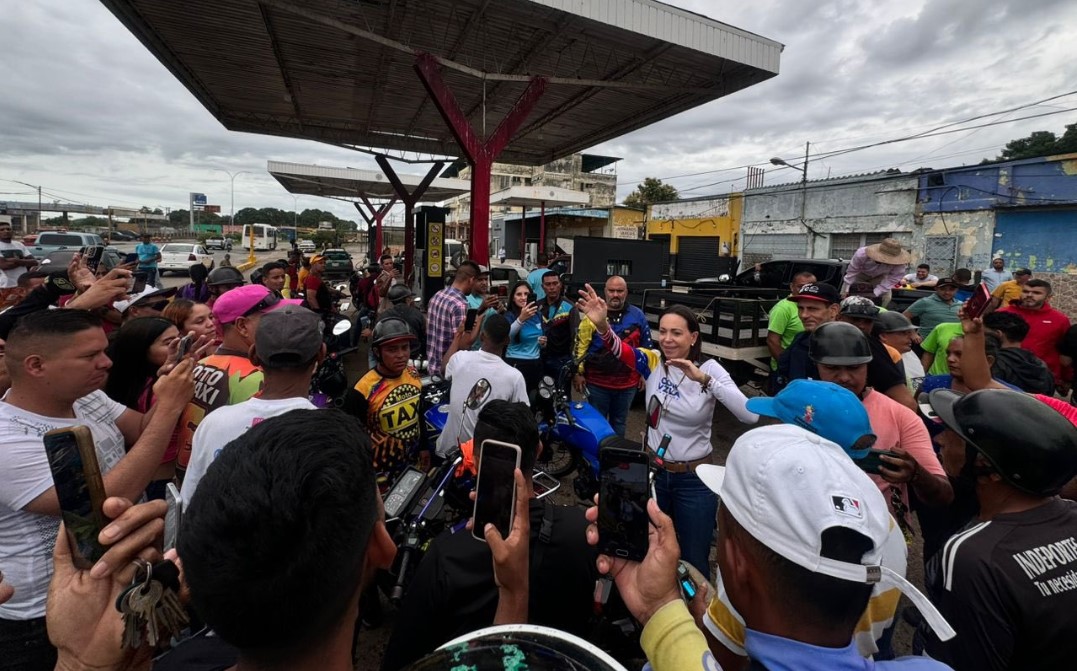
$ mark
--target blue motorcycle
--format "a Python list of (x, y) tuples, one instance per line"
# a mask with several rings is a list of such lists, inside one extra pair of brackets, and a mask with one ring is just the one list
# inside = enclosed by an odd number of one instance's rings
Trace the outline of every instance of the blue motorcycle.
[(572, 373), (577, 368), (574, 361), (563, 368), (557, 381), (546, 375), (540, 382), (536, 404), (540, 435), (544, 448), (538, 463), (549, 475), (560, 478), (576, 469), (573, 485), (576, 494), (581, 500), (590, 501), (598, 490), (599, 450), (603, 447), (612, 446), (642, 449), (639, 444), (616, 435), (607, 419), (586, 401), (572, 401), (569, 392)]

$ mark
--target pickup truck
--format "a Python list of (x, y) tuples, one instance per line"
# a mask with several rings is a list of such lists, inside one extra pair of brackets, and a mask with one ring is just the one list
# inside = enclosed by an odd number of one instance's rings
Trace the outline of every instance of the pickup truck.
[(228, 238), (206, 238), (204, 245), (207, 249), (218, 249), (226, 251), (232, 251), (232, 241)]
[(73, 232), (47, 231), (39, 233), (33, 246), (28, 248), (35, 257), (41, 258), (54, 251), (73, 249), (77, 251), (83, 247), (104, 245), (102, 238), (97, 234)]
[[(769, 311), (779, 300), (787, 295), (794, 275), (803, 270), (811, 271), (819, 281), (840, 288), (848, 263), (840, 260), (816, 259), (772, 260), (748, 269), (731, 278), (727, 276), (691, 282), (673, 282), (671, 289), (650, 289), (644, 292), (641, 308), (645, 313), (656, 339), (659, 318), (667, 306), (675, 304), (685, 304), (700, 316), (700, 334), (703, 354), (718, 359), (738, 384), (765, 377), (770, 371), (769, 364), (770, 356), (766, 341)], [(931, 295), (931, 291), (894, 289), (889, 309), (903, 311), (915, 300)]]

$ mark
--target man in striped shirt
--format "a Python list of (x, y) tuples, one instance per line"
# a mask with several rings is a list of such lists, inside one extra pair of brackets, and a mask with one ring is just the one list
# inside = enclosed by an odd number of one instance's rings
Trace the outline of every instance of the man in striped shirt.
[(427, 352), (428, 370), (431, 375), (443, 375), (442, 359), (449, 348), (460, 325), (464, 321), (468, 308), (466, 297), (472, 292), (480, 272), (479, 266), (475, 262), (468, 260), (458, 266), (451, 285), (434, 295), (427, 308)]

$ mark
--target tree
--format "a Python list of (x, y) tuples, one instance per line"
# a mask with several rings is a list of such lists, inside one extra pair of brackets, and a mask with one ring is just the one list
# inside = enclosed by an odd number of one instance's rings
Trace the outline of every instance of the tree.
[(637, 186), (636, 190), (630, 193), (622, 203), (627, 206), (643, 208), (652, 203), (676, 200), (679, 194), (676, 188), (671, 185), (666, 185), (659, 178), (647, 177)]
[(1065, 133), (1060, 137), (1049, 131), (1036, 131), (1025, 137), (1008, 142), (1003, 150), (995, 160), (1014, 160), (1059, 154), (1077, 152), (1077, 123), (1065, 125)]

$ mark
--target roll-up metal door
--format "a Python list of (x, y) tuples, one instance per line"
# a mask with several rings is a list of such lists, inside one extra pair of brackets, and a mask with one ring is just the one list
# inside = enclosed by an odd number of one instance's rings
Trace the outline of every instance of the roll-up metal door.
[(716, 262), (720, 252), (720, 238), (716, 236), (700, 237), (690, 236), (681, 236), (678, 241), (678, 249), (675, 278), (684, 281), (691, 281), (705, 277), (712, 277), (718, 275)]

